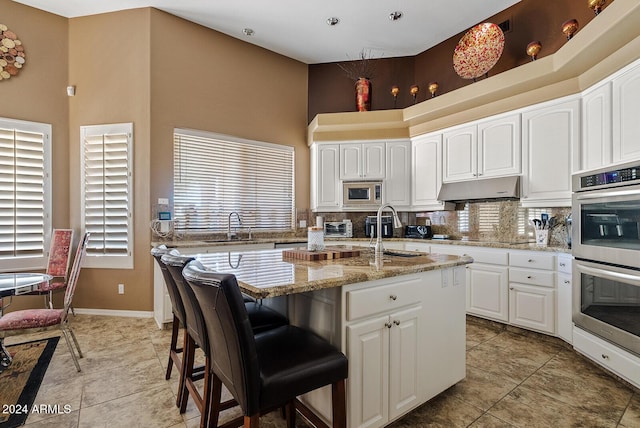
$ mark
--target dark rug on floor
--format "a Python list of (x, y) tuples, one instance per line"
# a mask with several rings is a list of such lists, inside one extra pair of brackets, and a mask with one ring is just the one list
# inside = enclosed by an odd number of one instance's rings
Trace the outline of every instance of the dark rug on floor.
[(10, 346), (7, 348), (13, 357), (13, 363), (0, 374), (0, 423), (0, 428), (9, 428), (19, 426), (24, 424), (33, 404), (42, 381), (57, 345), (59, 336)]

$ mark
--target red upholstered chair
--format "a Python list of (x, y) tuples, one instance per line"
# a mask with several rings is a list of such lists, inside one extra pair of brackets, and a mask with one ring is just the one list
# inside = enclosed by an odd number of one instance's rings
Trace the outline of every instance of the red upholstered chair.
[[(89, 233), (86, 233), (78, 246), (72, 268), (69, 276), (65, 293), (64, 306), (62, 309), (30, 309), (11, 312), (3, 315), (0, 319), (0, 333), (3, 337), (5, 332), (19, 330), (60, 326), (62, 332), (78, 372), (82, 371), (77, 358), (82, 358), (82, 353), (75, 335), (68, 322), (68, 312), (71, 306), (72, 300), (77, 284), (83, 258), (85, 254), (89, 236)], [(71, 340), (75, 345), (75, 351), (72, 345)]]
[(44, 284), (39, 288), (28, 294), (32, 295), (36, 294), (45, 296), (45, 308), (53, 308), (52, 303), (53, 293), (64, 289), (67, 285), (67, 275), (71, 258), (71, 249), (73, 245), (73, 239), (74, 233), (72, 229), (54, 229), (52, 234), (50, 246), (48, 263), (46, 273), (54, 277), (50, 282)]

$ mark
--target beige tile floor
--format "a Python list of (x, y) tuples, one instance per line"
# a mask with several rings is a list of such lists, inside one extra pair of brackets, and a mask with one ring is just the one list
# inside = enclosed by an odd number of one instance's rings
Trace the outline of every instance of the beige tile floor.
[[(394, 423), (396, 427), (640, 427), (640, 392), (614, 379), (557, 340), (511, 328), (505, 329), (493, 324), (470, 319), (467, 324), (467, 378)], [(170, 381), (164, 381), (170, 330), (159, 330), (151, 319), (79, 315), (72, 321), (85, 355), (81, 361), (82, 373), (76, 372), (64, 341), (60, 341), (36, 399), (36, 404), (71, 405), (71, 411), (66, 414), (31, 414), (25, 425), (31, 427), (197, 427), (200, 415), (191, 401), (185, 415), (180, 415), (174, 404), (177, 382), (175, 372)], [(273, 428), (284, 427), (283, 421), (274, 415), (265, 417), (263, 425)], [(21, 335), (7, 338), (7, 344), (25, 341), (34, 337)]]

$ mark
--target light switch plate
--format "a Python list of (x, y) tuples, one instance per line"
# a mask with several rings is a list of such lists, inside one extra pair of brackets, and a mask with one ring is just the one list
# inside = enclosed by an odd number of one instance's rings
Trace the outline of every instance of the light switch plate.
[(169, 203), (169, 199), (167, 198), (158, 198), (158, 204), (161, 205), (168, 205)]

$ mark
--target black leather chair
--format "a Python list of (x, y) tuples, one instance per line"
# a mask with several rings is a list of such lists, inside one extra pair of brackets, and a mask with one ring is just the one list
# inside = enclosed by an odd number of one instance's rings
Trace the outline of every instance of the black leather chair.
[[(223, 409), (218, 405), (223, 383), (240, 405), (244, 415), (235, 425), (258, 428), (260, 415), (285, 405), (287, 427), (294, 427), (296, 408), (316, 425), (324, 425), (314, 414), (295, 397), (327, 385), (332, 385), (333, 405), (333, 427), (346, 427), (345, 380), (348, 374), (348, 362), (346, 356), (326, 341), (312, 332), (290, 325), (282, 326), (257, 335), (253, 334), (250, 321), (235, 276), (228, 274), (219, 274), (203, 269), (199, 263), (191, 262), (183, 269), (183, 275), (200, 304), (209, 338), (211, 361), (209, 366), (213, 393), (211, 397), (210, 414), (207, 425), (217, 427), (219, 412)], [(224, 426), (235, 426), (230, 421)]]
[[(190, 262), (197, 264), (202, 270), (206, 270), (203, 265), (192, 257), (169, 254), (161, 256), (161, 261), (166, 265), (181, 297), (185, 311), (186, 330), (183, 363), (178, 395), (182, 398), (179, 406), (181, 414), (186, 411), (189, 396), (191, 396), (201, 413), (201, 426), (206, 426), (211, 398), (210, 378), (207, 374), (211, 371), (208, 366), (211, 360), (210, 346), (200, 306), (192, 290), (185, 281), (182, 272), (185, 265)], [(253, 300), (240, 296), (246, 311), (251, 314), (250, 323), (253, 334), (262, 332), (288, 324), (288, 319), (277, 312)], [(195, 350), (199, 346), (205, 354), (205, 370), (203, 374), (194, 370), (194, 364)], [(223, 410), (235, 406), (235, 399), (220, 404), (220, 396), (215, 404)], [(198, 390), (195, 382), (204, 377), (205, 381), (202, 396)]]

